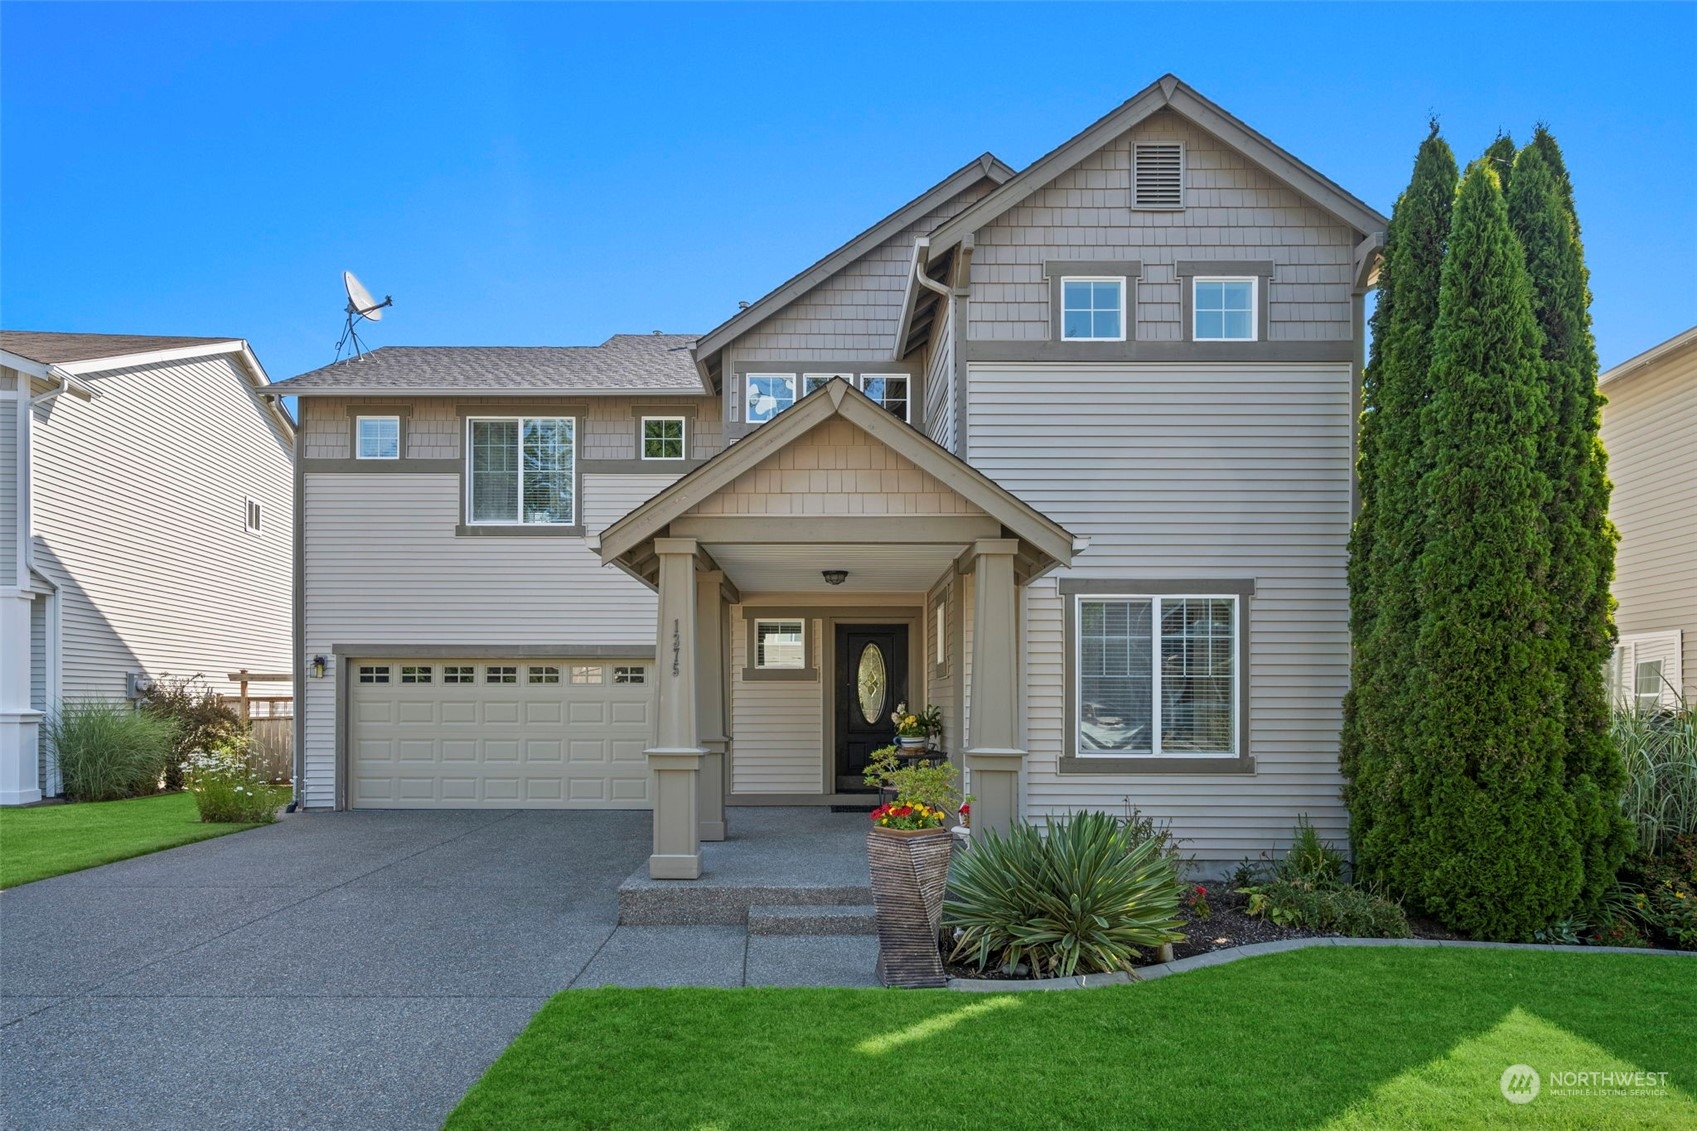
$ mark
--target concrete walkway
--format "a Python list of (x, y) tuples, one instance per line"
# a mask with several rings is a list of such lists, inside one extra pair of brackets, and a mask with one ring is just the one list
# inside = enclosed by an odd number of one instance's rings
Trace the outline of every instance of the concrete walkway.
[(640, 812), (298, 814), (268, 827), (0, 892), (0, 1123), (9, 1128), (435, 1128), (549, 996), (569, 985), (869, 985), (877, 944), (867, 937), (754, 937), (742, 927), (617, 927), (617, 888), (648, 853), (649, 816)]

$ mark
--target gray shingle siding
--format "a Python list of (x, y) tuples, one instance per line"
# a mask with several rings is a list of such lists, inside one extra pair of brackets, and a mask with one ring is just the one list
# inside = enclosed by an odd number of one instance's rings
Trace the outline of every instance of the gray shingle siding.
[(730, 363), (808, 357), (823, 360), (883, 360), (891, 357), (915, 241), (984, 196), (994, 185), (984, 182), (954, 197), (734, 341), (726, 349)]
[[(1141, 341), (1183, 341), (1181, 293), (1175, 271), (1178, 260), (1273, 260), (1267, 341), (1348, 341), (1351, 336), (1351, 278), (1355, 238), (1350, 229), (1179, 115), (1163, 110), (1096, 152), (977, 233), (968, 334), (972, 340), (1044, 341), (1049, 339), (1048, 285), (1042, 274), (1045, 259), (1138, 259), (1144, 266), (1142, 282), (1136, 286), (1135, 338)], [(1143, 211), (1129, 207), (1132, 145), (1153, 140), (1185, 143), (1186, 208), (1179, 211)]]

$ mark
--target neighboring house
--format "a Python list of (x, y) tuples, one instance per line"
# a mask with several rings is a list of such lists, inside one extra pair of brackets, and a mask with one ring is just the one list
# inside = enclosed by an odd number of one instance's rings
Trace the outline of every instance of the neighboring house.
[(0, 804), (28, 803), (59, 791), (50, 751), (39, 740), (40, 720), (64, 698), (127, 698), (145, 677), (204, 674), (220, 690), (234, 669), (289, 671), (293, 425), (286, 412), (257, 393), (269, 380), (245, 341), (232, 339), (0, 331)]
[(1335, 840), (1345, 835), (1336, 747), (1349, 664), (1345, 573), (1364, 312), (1387, 219), (1169, 75), (1018, 174), (985, 154), (704, 336), (622, 336), (582, 349), (389, 348), (272, 386), (301, 403), (301, 673), (300, 777), (309, 807), (619, 807), (655, 809), (655, 877), (697, 876), (700, 839), (723, 837), (725, 804), (852, 805), (868, 751), (888, 741), (895, 703), (940, 705), (949, 755), (966, 767), (983, 827), (1090, 806), (1168, 820), (1202, 864), (1223, 868), (1284, 841), (1300, 813)]
[(1620, 635), (1609, 677), (1618, 703), (1650, 709), (1672, 707), (1679, 698), (1697, 696), (1697, 326), (1603, 373), (1599, 383), (1609, 402), (1603, 412), (1602, 435), (1613, 485), (1609, 514), (1620, 533), (1613, 592), (1619, 604), (1614, 618)]

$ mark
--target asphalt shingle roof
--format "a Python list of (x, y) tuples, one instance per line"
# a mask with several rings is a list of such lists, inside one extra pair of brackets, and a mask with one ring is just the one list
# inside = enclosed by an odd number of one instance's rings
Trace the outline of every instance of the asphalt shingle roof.
[(219, 343), (239, 340), (234, 338), (136, 335), (23, 331), (0, 331), (0, 349), (45, 365), (62, 364)]
[(506, 392), (606, 392), (700, 394), (703, 386), (688, 349), (698, 336), (671, 334), (621, 334), (598, 346), (560, 347), (496, 347), (476, 346), (426, 347), (389, 346), (272, 384), (269, 388), (283, 395), (377, 392), (387, 393), (463, 391)]

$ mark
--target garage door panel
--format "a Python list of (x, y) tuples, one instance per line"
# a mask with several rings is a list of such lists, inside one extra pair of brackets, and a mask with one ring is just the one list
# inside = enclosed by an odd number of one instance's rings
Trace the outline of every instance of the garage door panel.
[[(407, 683), (354, 683), (349, 707), (350, 801), (356, 808), (503, 808), (516, 807), (649, 808), (646, 749), (651, 745), (652, 692), (645, 665), (621, 665), (618, 670), (637, 674), (613, 682), (605, 665), (572, 665), (567, 661), (378, 659), (352, 662), (413, 675)], [(488, 682), (491, 667), (500, 678)]]
[(445, 724), (476, 724), (478, 720), (477, 703), (471, 700), (454, 699), (442, 702), (439, 709), (441, 722)]

